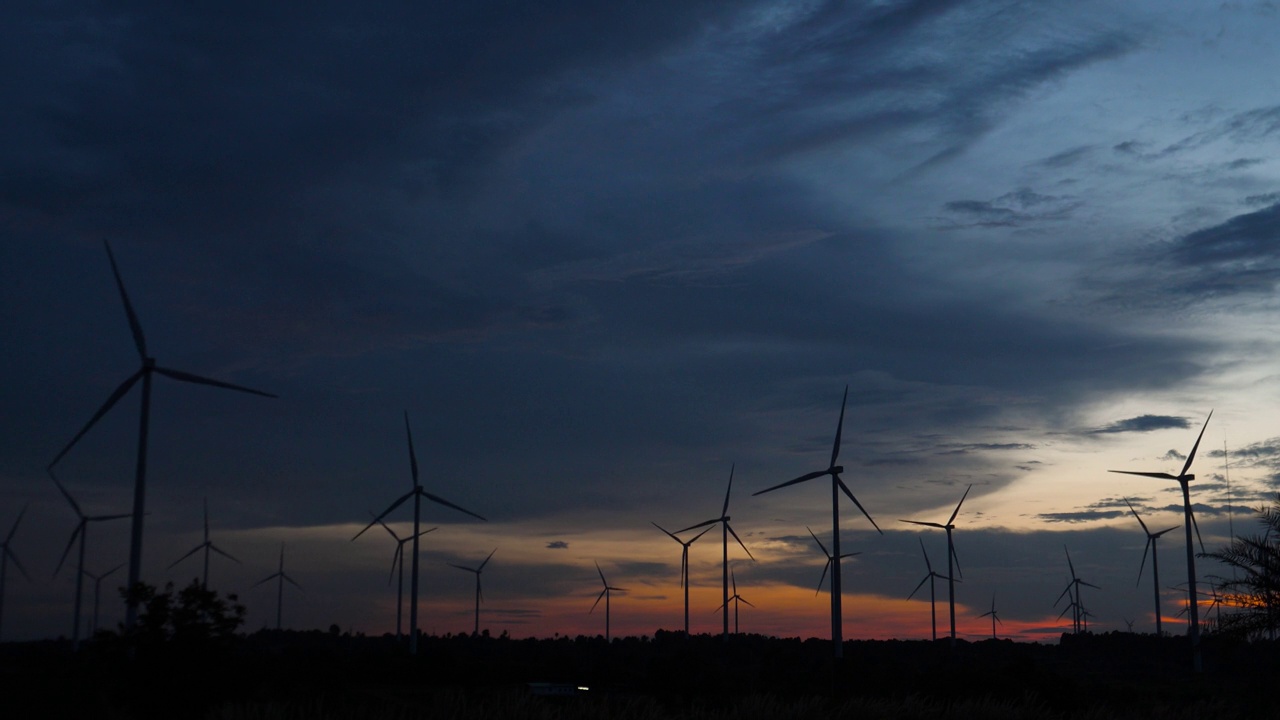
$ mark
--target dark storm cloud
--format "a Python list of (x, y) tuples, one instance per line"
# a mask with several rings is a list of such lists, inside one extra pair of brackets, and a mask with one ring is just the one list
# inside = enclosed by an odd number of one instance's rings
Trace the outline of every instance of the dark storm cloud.
[(569, 543), (564, 541), (551, 541), (546, 544), (546, 549), (569, 549)]
[(1104, 427), (1088, 431), (1093, 434), (1110, 434), (1132, 432), (1148, 432), (1165, 429), (1176, 428), (1186, 428), (1190, 426), (1186, 418), (1171, 416), (1143, 415), (1118, 421)]

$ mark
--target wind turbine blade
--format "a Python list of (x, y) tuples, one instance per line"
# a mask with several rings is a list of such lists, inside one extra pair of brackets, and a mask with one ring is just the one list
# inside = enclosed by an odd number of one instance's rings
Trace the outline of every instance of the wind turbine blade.
[(1070, 570), (1073, 581), (1075, 581), (1077, 578), (1072, 561), (1069, 554), (1069, 551), (1064, 544), (1064, 551), (1068, 560)]
[(487, 522), (487, 519), (480, 515), (428, 492), (424, 490), (418, 489), (422, 496), (436, 503), (449, 507)]
[(142, 376), (147, 370), (140, 369), (118, 386), (98, 410), (82, 428), (48, 465), (48, 469), (54, 467), (102, 417), (123, 397)]
[(595, 565), (597, 569), (603, 585), (607, 588), (607, 581), (597, 561), (595, 561)]
[(927, 570), (931, 573), (933, 572), (927, 553), (923, 544), (922, 538), (917, 537), (926, 563)]
[(754, 557), (730, 525), (726, 521), (725, 527), (753, 561), (756, 559)]
[(808, 530), (815, 541), (821, 549), (826, 557), (830, 560), (831, 556), (829, 552), (825, 546), (811, 529), (807, 525), (806, 528)]
[(963, 573), (961, 568), (960, 561), (954, 547), (954, 543), (950, 543), (950, 551), (951, 555), (954, 560), (956, 566), (955, 569), (959, 577), (963, 578)]
[(1145, 523), (1140, 516), (1133, 507), (1129, 500), (1125, 497), (1124, 499), (1127, 505), (1131, 511), (1142, 527), (1145, 533), (1147, 533), (1150, 537), (1150, 533)]
[(101, 516), (92, 516), (83, 518), (88, 522), (100, 522), (133, 517), (131, 513), (126, 513), (124, 514), (117, 514)]
[(369, 511), (370, 516), (375, 518), (374, 522), (375, 522), (384, 528), (397, 542), (401, 542), (402, 540), (395, 532), (371, 511)]
[(79, 518), (84, 519), (85, 516), (77, 502), (74, 499), (53, 473), (51, 469), (48, 470), (49, 474), (52, 479), (59, 490), (69, 503)]
[(277, 572), (262, 579), (250, 586), (251, 588), (256, 587), (265, 583), (280, 576), (282, 573)]
[(1211, 410), (1191, 451), (1188, 455), (1185, 463), (1179, 477), (1186, 476), (1187, 472), (1190, 468), (1197, 452), (1200, 442), (1212, 416), (1212, 410)]
[(228, 389), (270, 398), (277, 398), (276, 395), (244, 386), (195, 375), (187, 372), (161, 367), (154, 367), (156, 372), (176, 380)]
[(752, 493), (753, 497), (785, 487), (803, 482), (830, 474), (829, 470), (815, 471), (786, 482)]
[(651, 521), (651, 524), (668, 536), (674, 540), (679, 543), (684, 544), (677, 536), (656, 523)]
[(819, 594), (822, 586), (825, 581), (825, 578), (832, 562), (832, 557), (828, 555), (816, 590), (815, 595)]
[(704, 535), (713, 528), (709, 526), (691, 539), (688, 543), (684, 543), (686, 547), (691, 544)]
[(123, 303), (134, 340), (141, 359), (145, 361), (148, 357), (145, 340), (142, 328), (132, 305), (129, 299), (115, 259), (108, 242), (104, 238), (104, 244)]
[(1150, 536), (1148, 536), (1147, 542), (1144, 547), (1144, 551), (1137, 580), (1135, 583), (1135, 587), (1140, 584), (1143, 571), (1145, 567), (1145, 560), (1152, 545), (1155, 540)]
[(98, 579), (102, 580), (116, 572), (125, 567), (125, 563), (121, 563), (101, 575)]
[(1103, 589), (1098, 586), (1088, 582), (1081, 580), (1080, 579), (1079, 584), (1087, 586), (1096, 589)]
[[(708, 526), (713, 526), (717, 523), (721, 522), (722, 518), (717, 518), (702, 522), (680, 530), (676, 531), (677, 533), (681, 533), (701, 527)], [(712, 528), (708, 527), (708, 530)]]
[(736, 598), (741, 602), (746, 604), (754, 608), (755, 606), (749, 601), (739, 596)]
[(595, 608), (597, 607), (601, 599), (603, 599), (608, 591), (607, 585), (606, 587), (598, 596), (589, 611), (589, 614), (593, 613)]
[(1202, 554), (1206, 552), (1195, 515), (1193, 509), (1190, 513), (1193, 527), (1200, 545)]
[(304, 588), (296, 582), (290, 577), (286, 574), (282, 574), (282, 578), (286, 581), (293, 585), (300, 590)]
[(242, 564), (241, 561), (236, 558), (228, 553), (222, 550), (215, 545), (210, 542), (209, 546), (212, 551), (220, 555), (237, 563), (238, 564)]
[(932, 575), (926, 575), (907, 597), (908, 601), (913, 597), (915, 593), (919, 591), (924, 584), (931, 579)]
[(1068, 584), (1068, 585), (1055, 601), (1053, 606), (1055, 606), (1065, 597), (1071, 598), (1070, 593), (1074, 586), (1074, 582)]
[(407, 500), (414, 495), (414, 491), (410, 491), (398, 499), (386, 510), (381, 514), (375, 517), (374, 520), (367, 525), (352, 538), (353, 541), (376, 524), (380, 522), (383, 518), (396, 509)]
[(6, 547), (12, 539), (29, 505), (24, 505), (24, 506), (20, 512), (6, 537), (4, 544)]
[(481, 572), (483, 568), (496, 552), (496, 547), (478, 567), (477, 572)]
[(1156, 539), (1169, 532), (1178, 529), (1179, 526), (1174, 526), (1158, 532), (1153, 534), (1150, 536), (1152, 539)]
[(972, 484), (970, 484), (947, 522), (947, 525), (951, 525), (957, 516), (961, 506), (967, 497), (972, 488)]
[(202, 544), (197, 546), (170, 564), (166, 569), (170, 569), (205, 547), (206, 545)]
[(1108, 472), (1122, 474), (1126, 474), (1153, 478), (1173, 480), (1178, 480), (1178, 477), (1165, 472), (1142, 472), (1134, 471), (1108, 470)]
[(418, 486), (419, 474), (414, 447), (407, 410), (404, 410), (404, 417), (408, 447), (411, 465), (412, 478), (416, 487)]
[(736, 585), (736, 574), (731, 569), (731, 580), (733, 593), (736, 597), (737, 594)]
[(59, 573), (77, 538), (84, 529), (86, 521), (82, 519), (73, 532), (55, 570), (54, 577)]
[(721, 517), (725, 517), (728, 516), (728, 510), (734, 472), (736, 464), (731, 464), (731, 470), (722, 511)]
[(851, 492), (838, 475), (835, 476), (836, 481), (840, 488), (866, 517), (880, 534), (883, 535), (883, 531), (878, 526), (874, 520)]
[(836, 433), (829, 467), (835, 467), (837, 461), (841, 443), (843, 422), (847, 402), (848, 384), (846, 386), (842, 400), (842, 405)]
[(403, 553), (404, 543), (400, 542), (396, 546), (391, 563), (391, 567), (388, 580), (388, 585), (395, 579), (397, 567), (397, 563), (400, 559)]
[(844, 553), (840, 555), (841, 559), (845, 558), (854, 557), (861, 555), (862, 553), (860, 551), (856, 552)]
[(941, 524), (933, 522), (918, 521), (910, 520), (900, 520), (901, 522), (936, 528), (941, 529), (945, 529), (945, 526)]
[(470, 568), (451, 563), (445, 563), (448, 565), (455, 568), (466, 571), (471, 572), (477, 572), (472, 568)]

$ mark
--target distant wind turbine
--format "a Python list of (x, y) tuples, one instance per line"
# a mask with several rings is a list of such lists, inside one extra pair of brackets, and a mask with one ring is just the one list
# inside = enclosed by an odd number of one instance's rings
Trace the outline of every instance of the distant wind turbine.
[(284, 582), (288, 582), (301, 590), (301, 586), (284, 572), (284, 544), (282, 543), (280, 554), (278, 571), (253, 584), (251, 588), (261, 585), (273, 579), (277, 579), (278, 583), (277, 598), (277, 620), (276, 629), (279, 630), (282, 626), (282, 608), (283, 586)]
[(688, 541), (684, 541), (655, 522), (650, 523), (682, 546), (680, 585), (684, 593), (684, 631), (687, 638), (689, 634), (689, 602), (688, 561), (689, 548), (691, 544), (711, 530), (712, 526), (708, 527)]
[(949, 593), (950, 629), (951, 645), (954, 649), (956, 639), (955, 604), (954, 576), (958, 573), (962, 578), (964, 573), (960, 570), (958, 556), (955, 552), (952, 533), (955, 527), (954, 522), (963, 503), (972, 487), (970, 484), (946, 524), (911, 520), (901, 520), (903, 522), (945, 530), (947, 536), (948, 554), (948, 572), (947, 576)]
[(201, 587), (208, 590), (209, 563), (210, 551), (215, 552), (241, 565), (241, 561), (214, 545), (210, 539), (208, 507), (206, 497), (203, 506), (203, 542), (169, 565), (170, 569), (189, 557), (203, 549), (203, 573), (201, 583)]
[(469, 572), (474, 573), (476, 582), (475, 597), (475, 623), (473, 632), (473, 636), (479, 636), (479, 630), (480, 605), (482, 601), (481, 578), (481, 573), (484, 567), (496, 551), (496, 547), (478, 566), (474, 568), (448, 563), (452, 567)]
[[(827, 573), (833, 562), (834, 558), (824, 545), (812, 530), (807, 526), (806, 527), (826, 558), (826, 559), (820, 580), (815, 591), (815, 595), (819, 594), (823, 583), (825, 580)], [(860, 552), (843, 553), (840, 557), (845, 558), (857, 556), (861, 554)]]
[[(402, 636), (402, 624), (404, 549), (405, 544), (413, 541), (414, 537), (401, 538), (388, 526), (379, 519), (377, 523), (383, 527), (397, 542), (396, 549), (393, 553), (391, 573), (388, 583), (394, 577), (398, 577), (396, 616), (396, 636), (398, 641)], [(438, 529), (437, 526), (417, 533), (415, 537), (420, 537)]]
[(352, 538), (353, 541), (409, 499), (413, 497), (414, 519), (412, 542), (411, 588), (410, 607), (410, 655), (416, 655), (418, 643), (419, 538), (422, 534), (420, 530), (421, 502), (423, 498), (435, 503), (449, 507), (487, 522), (486, 518), (426, 491), (421, 484), (407, 411), (404, 415), (413, 487), (410, 491), (400, 497), (363, 529)]
[(924, 547), (922, 539), (918, 538), (926, 564), (928, 571), (926, 575), (909, 595), (907, 599), (910, 600), (919, 589), (923, 586), (926, 581), (930, 583), (930, 594), (932, 638), (935, 642), (937, 639), (936, 622), (936, 600), (935, 585), (934, 581), (939, 578), (950, 580), (948, 576), (942, 575), (933, 570)]
[(86, 550), (88, 526), (89, 522), (100, 522), (128, 518), (129, 514), (121, 514), (90, 516), (85, 515), (76, 501), (50, 470), (50, 476), (79, 519), (55, 571), (55, 577), (60, 571), (77, 539), (80, 539), (78, 555), (72, 642), (73, 651), (79, 651), (85, 554)]
[(95, 575), (86, 569), (82, 573), (94, 581), (94, 597), (92, 617), (92, 622), (89, 631), (90, 638), (95, 634), (98, 627), (100, 596), (101, 582), (125, 566), (123, 562), (100, 575)]
[[(744, 603), (752, 607), (756, 607), (752, 603), (741, 596), (736, 589), (736, 576), (731, 572), (731, 580), (733, 588), (733, 593), (723, 607), (727, 608), (728, 602), (733, 602), (734, 606), (734, 634), (739, 635), (739, 604)], [(722, 608), (716, 608), (715, 612), (719, 612)]]
[(1181, 487), (1184, 503), (1188, 586), (1189, 632), (1193, 658), (1193, 668), (1195, 672), (1202, 672), (1202, 658), (1200, 644), (1200, 633), (1197, 597), (1193, 528), (1197, 537), (1199, 532), (1194, 516), (1189, 495), (1189, 483), (1196, 475), (1188, 473), (1195, 458), (1198, 447), (1212, 415), (1211, 410), (1191, 451), (1188, 455), (1182, 469), (1178, 475), (1160, 472), (1110, 471), (1111, 472), (1177, 481)]
[(1065, 596), (1070, 601), (1067, 607), (1059, 617), (1065, 614), (1068, 609), (1073, 610), (1073, 632), (1079, 633), (1087, 630), (1086, 611), (1081, 598), (1081, 586), (1086, 586), (1097, 589), (1101, 588), (1078, 577), (1066, 546), (1063, 547), (1066, 554), (1072, 579), (1066, 588), (1055, 602), (1055, 606)]
[(979, 617), (983, 617), (990, 616), (992, 619), (992, 640), (997, 639), (996, 626), (997, 622), (1003, 626), (1003, 622), (999, 620), (995, 604), (995, 594), (993, 593), (991, 608), (989, 612), (981, 614)]
[(735, 466), (731, 465), (731, 471), (721, 516), (694, 525), (676, 532), (681, 533), (707, 526), (713, 526), (718, 523), (722, 525), (722, 548), (723, 552), (722, 561), (724, 611), (723, 616), (723, 637), (727, 639), (728, 635), (728, 609), (727, 605), (729, 598), (729, 568), (727, 552), (727, 539), (730, 533), (754, 562), (754, 558), (731, 526), (728, 511), (731, 490)]
[(847, 401), (848, 386), (846, 385), (830, 461), (827, 469), (808, 473), (797, 478), (752, 494), (756, 496), (789, 486), (829, 475), (831, 480), (833, 534), (832, 541), (832, 555), (835, 559), (832, 564), (831, 602), (833, 651), (836, 659), (843, 658), (842, 588), (841, 581), (839, 503), (839, 493), (842, 491), (868, 519), (878, 532), (883, 533), (839, 476), (845, 469), (836, 464), (840, 449), (844, 414)]
[(21, 521), (27, 509), (25, 505), (18, 515), (4, 541), (0, 545), (0, 638), (2, 638), (3, 622), (3, 612), (7, 571), (7, 567), (10, 559), (21, 573), (29, 582), (31, 578), (11, 548), (11, 542)]
[[(141, 324), (130, 302), (109, 244), (103, 240), (141, 362), (141, 368), (128, 377), (107, 399), (99, 409), (47, 466), (50, 471), (78, 442), (138, 381), (142, 381), (141, 407), (132, 516), (128, 587), (132, 588), (140, 582), (142, 543), (145, 511), (146, 471), (150, 412), (152, 375), (158, 373), (175, 380), (233, 390), (271, 398), (275, 395), (246, 387), (158, 366), (154, 358), (148, 354)], [(131, 630), (136, 622), (138, 600), (134, 593), (128, 593), (125, 630)]]
[(1162, 628), (1159, 578), (1158, 573), (1157, 541), (1160, 536), (1177, 529), (1177, 525), (1155, 533), (1152, 533), (1127, 498), (1124, 498), (1127, 505), (1140, 524), (1146, 535), (1147, 539), (1136, 585), (1140, 584), (1142, 572), (1145, 566), (1145, 560), (1149, 549), (1153, 562), (1153, 588), (1154, 596), (1156, 633), (1158, 637), (1163, 635)]
[(605, 609), (606, 625), (605, 639), (607, 644), (611, 639), (610, 630), (610, 604), (611, 592), (616, 591), (625, 592), (625, 588), (613, 587), (609, 585), (597, 561), (595, 564), (604, 588), (593, 604), (589, 614), (593, 613), (602, 598), (605, 600), (606, 610)]

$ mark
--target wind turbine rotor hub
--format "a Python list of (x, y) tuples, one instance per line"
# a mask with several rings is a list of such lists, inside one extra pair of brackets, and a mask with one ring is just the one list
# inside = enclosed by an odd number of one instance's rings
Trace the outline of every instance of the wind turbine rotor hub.
[(147, 369), (154, 369), (156, 366), (156, 362), (155, 358), (151, 357), (145, 357), (143, 360), (143, 367)]

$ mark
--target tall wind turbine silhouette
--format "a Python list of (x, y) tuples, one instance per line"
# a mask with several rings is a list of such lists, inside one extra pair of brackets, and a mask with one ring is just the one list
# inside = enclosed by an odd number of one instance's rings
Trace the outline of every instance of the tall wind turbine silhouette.
[[(142, 327), (130, 301), (109, 244), (103, 240), (142, 366), (117, 387), (93, 416), (47, 466), (50, 471), (78, 442), (138, 381), (142, 380), (141, 403), (133, 505), (128, 581), (128, 588), (134, 588), (140, 580), (143, 525), (145, 514), (145, 496), (152, 376), (156, 373), (179, 381), (216, 387), (272, 398), (277, 396), (262, 391), (173, 369), (158, 366), (154, 357), (148, 354)], [(125, 622), (126, 630), (132, 629), (136, 621), (138, 600), (133, 593), (128, 593)]]
[(100, 522), (128, 518), (129, 514), (121, 514), (90, 516), (85, 515), (77, 502), (51, 471), (50, 476), (79, 519), (55, 571), (55, 577), (60, 571), (77, 539), (80, 539), (78, 555), (72, 642), (73, 652), (79, 650), (84, 570), (88, 526), (89, 522)]
[(5, 539), (0, 545), (0, 639), (2, 639), (3, 623), (3, 614), (8, 562), (11, 560), (24, 577), (30, 582), (31, 578), (11, 548), (11, 542), (22, 519), (27, 509), (26, 505), (19, 513)]
[(476, 582), (475, 597), (475, 623), (473, 633), (473, 637), (479, 635), (479, 627), (480, 605), (482, 601), (481, 578), (481, 573), (484, 567), (496, 551), (496, 547), (478, 566), (474, 568), (448, 563), (452, 567), (469, 572), (474, 573)]
[(729, 599), (729, 567), (727, 553), (727, 539), (730, 533), (753, 561), (753, 556), (730, 525), (731, 518), (728, 514), (729, 503), (735, 466), (731, 464), (731, 471), (721, 516), (694, 525), (676, 532), (681, 533), (707, 526), (713, 526), (718, 523), (722, 525), (722, 547), (723, 551), (722, 562), (724, 611), (723, 616), (723, 628), (722, 637), (728, 639), (728, 608), (727, 604)]
[(604, 588), (593, 604), (589, 614), (593, 613), (602, 598), (605, 600), (606, 610), (605, 609), (606, 625), (605, 637), (606, 643), (610, 642), (610, 619), (611, 615), (610, 610), (610, 604), (611, 592), (616, 591), (626, 592), (624, 588), (614, 587), (609, 585), (597, 561), (595, 564)]
[(253, 584), (251, 588), (261, 585), (273, 579), (277, 579), (278, 583), (277, 596), (277, 619), (276, 629), (279, 630), (282, 626), (282, 608), (283, 586), (285, 580), (301, 590), (301, 586), (284, 572), (284, 550), (286, 546), (282, 543), (280, 554), (278, 571)]
[(418, 646), (419, 547), (421, 508), (421, 500), (425, 498), (432, 502), (449, 507), (487, 522), (484, 517), (426, 491), (421, 486), (407, 410), (404, 415), (413, 486), (411, 490), (396, 500), (370, 523), (353, 537), (353, 541), (409, 499), (413, 497), (414, 521), (412, 540), (411, 590), (410, 607), (410, 655), (416, 655)]
[[(819, 594), (823, 583), (825, 581), (826, 575), (834, 560), (834, 557), (811, 529), (807, 525), (806, 527), (826, 558), (826, 561), (816, 590), (815, 595)], [(842, 553), (841, 559), (860, 555), (860, 552)]]
[(942, 575), (933, 570), (923, 543), (922, 539), (918, 538), (926, 564), (928, 571), (926, 575), (909, 595), (907, 599), (910, 600), (919, 589), (923, 586), (926, 581), (930, 583), (930, 594), (932, 638), (935, 642), (937, 640), (936, 627), (936, 597), (934, 580), (938, 578), (950, 580), (948, 576)]
[(995, 594), (993, 593), (991, 608), (989, 612), (981, 614), (979, 617), (983, 617), (990, 616), (992, 619), (992, 638), (993, 640), (997, 639), (996, 627), (997, 621), (1003, 626), (1003, 622), (999, 620), (995, 604)]
[(689, 595), (688, 572), (688, 555), (691, 544), (711, 530), (711, 525), (688, 541), (683, 541), (677, 536), (656, 523), (650, 522), (657, 528), (682, 546), (681, 573), (680, 585), (684, 593), (684, 631), (687, 638), (689, 634)]
[(1189, 483), (1196, 475), (1188, 473), (1195, 458), (1198, 447), (1212, 415), (1211, 410), (1191, 451), (1188, 455), (1182, 469), (1177, 476), (1162, 472), (1108, 471), (1119, 473), (1177, 481), (1181, 487), (1184, 503), (1188, 586), (1189, 632), (1193, 658), (1193, 670), (1198, 673), (1202, 671), (1202, 659), (1200, 643), (1200, 634), (1193, 537), (1193, 529), (1198, 537), (1199, 531), (1193, 513), (1189, 492)]
[(1158, 574), (1157, 539), (1163, 535), (1177, 529), (1177, 525), (1155, 533), (1152, 533), (1127, 498), (1124, 498), (1127, 505), (1140, 524), (1147, 538), (1143, 556), (1135, 587), (1140, 583), (1142, 572), (1145, 566), (1145, 560), (1149, 549), (1153, 562), (1153, 583), (1156, 632), (1157, 636), (1163, 636), (1162, 628), (1160, 594)]
[(89, 631), (89, 636), (92, 637), (96, 632), (98, 625), (101, 582), (125, 566), (123, 562), (100, 575), (96, 575), (87, 570), (83, 570), (83, 574), (94, 581), (94, 597), (92, 619)]
[[(401, 538), (388, 526), (380, 520), (376, 521), (397, 541), (397, 547), (393, 553), (391, 573), (389, 581), (398, 575), (396, 626), (396, 634), (397, 640), (402, 639), (402, 624), (404, 549), (405, 544), (413, 541), (414, 537)], [(434, 527), (415, 534), (418, 538), (438, 529)]]
[(843, 420), (847, 401), (848, 387), (846, 384), (830, 462), (827, 469), (811, 472), (794, 479), (754, 493), (753, 497), (785, 487), (829, 475), (831, 479), (833, 532), (832, 545), (832, 576), (831, 591), (832, 637), (834, 656), (837, 660), (843, 657), (842, 599), (839, 509), (839, 493), (842, 491), (868, 519), (878, 532), (883, 533), (875, 522), (840, 478), (844, 468), (836, 464), (838, 457), (841, 443)]
[(958, 556), (955, 552), (952, 533), (955, 527), (954, 522), (963, 503), (972, 487), (970, 484), (946, 524), (911, 520), (901, 520), (904, 522), (924, 526), (944, 529), (947, 535), (948, 555), (948, 576), (950, 623), (950, 636), (951, 646), (955, 648), (956, 638), (954, 578), (958, 572), (962, 578), (963, 574), (960, 570)]
[(208, 507), (206, 497), (203, 506), (203, 542), (172, 563), (167, 567), (172, 568), (195, 553), (203, 550), (203, 573), (201, 583), (201, 588), (208, 589), (209, 561), (211, 550), (241, 565), (241, 561), (214, 545), (210, 539)]
[[(731, 570), (731, 580), (733, 589), (733, 593), (728, 599), (723, 607), (727, 608), (728, 602), (733, 602), (734, 606), (734, 634), (739, 635), (739, 603), (745, 603), (752, 607), (756, 607), (751, 602), (740, 596), (736, 588), (736, 577)], [(716, 608), (715, 612), (719, 612), (722, 608)]]

